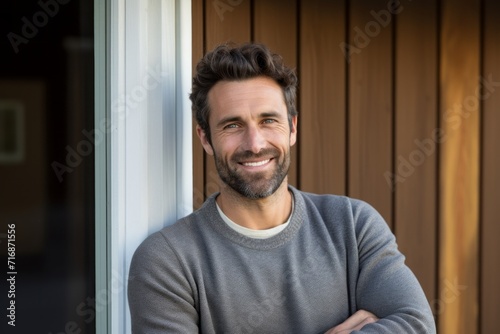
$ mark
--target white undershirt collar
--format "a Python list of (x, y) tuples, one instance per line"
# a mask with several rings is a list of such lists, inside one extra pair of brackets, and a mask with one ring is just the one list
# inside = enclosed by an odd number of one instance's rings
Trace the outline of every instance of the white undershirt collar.
[(292, 194), (292, 212), (285, 223), (279, 225), (275, 227), (269, 229), (261, 230), (250, 229), (242, 226), (234, 222), (223, 213), (216, 201), (216, 206), (219, 213), (223, 221), (232, 229), (239, 233), (251, 238), (260, 239), (264, 239), (272, 237), (276, 235), (285, 229), (289, 225), (291, 217), (293, 213), (294, 207), (294, 198)]

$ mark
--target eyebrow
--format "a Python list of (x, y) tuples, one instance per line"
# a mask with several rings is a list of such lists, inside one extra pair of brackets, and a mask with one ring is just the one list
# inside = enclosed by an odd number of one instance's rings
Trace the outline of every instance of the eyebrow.
[[(233, 122), (240, 122), (244, 120), (239, 116), (229, 116), (222, 119), (218, 122), (216, 126), (219, 127), (223, 126), (225, 124)], [(270, 118), (268, 117), (280, 118), (281, 114), (278, 112), (272, 111), (268, 111), (270, 112), (263, 112), (259, 114), (260, 119), (261, 118)]]
[(270, 112), (264, 112), (260, 114), (261, 119), (262, 118), (266, 118), (270, 117), (279, 118), (281, 117), (281, 114), (278, 112), (272, 111)]

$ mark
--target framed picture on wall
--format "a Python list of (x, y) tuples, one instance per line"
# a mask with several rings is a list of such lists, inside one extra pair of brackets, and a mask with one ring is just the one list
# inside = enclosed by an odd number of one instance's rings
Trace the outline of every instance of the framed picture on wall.
[(20, 101), (12, 100), (0, 100), (0, 164), (13, 164), (20, 163), (24, 160), (25, 154), (24, 140), (25, 136), (24, 115), (24, 105)]

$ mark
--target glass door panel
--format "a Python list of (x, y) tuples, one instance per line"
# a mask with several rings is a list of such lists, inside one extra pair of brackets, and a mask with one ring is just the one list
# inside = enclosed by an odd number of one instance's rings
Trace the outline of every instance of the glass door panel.
[(1, 299), (0, 314), (2, 333), (95, 333), (95, 307), (105, 307), (95, 303), (94, 218), (94, 145), (98, 138), (94, 138), (94, 30), (93, 1), (45, 0), (28, 2), (24, 1), (6, 0), (0, 3), (1, 60), (0, 65), (0, 288)]

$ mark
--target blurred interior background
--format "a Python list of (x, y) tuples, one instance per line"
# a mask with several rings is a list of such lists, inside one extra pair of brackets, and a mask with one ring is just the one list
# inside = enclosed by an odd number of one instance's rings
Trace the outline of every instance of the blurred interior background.
[[(2, 318), (0, 333), (90, 333), (95, 332), (93, 314), (95, 293), (94, 236), (94, 168), (93, 149), (82, 131), (91, 131), (94, 126), (94, 54), (93, 50), (94, 16), (92, 1), (60, 0), (32, 2), (7, 0), (0, 4), (1, 59), (0, 66), (0, 230), (1, 278), (0, 282)], [(8, 301), (7, 294), (7, 224), (15, 224), (16, 242), (16, 328), (8, 326), (5, 315)]]

